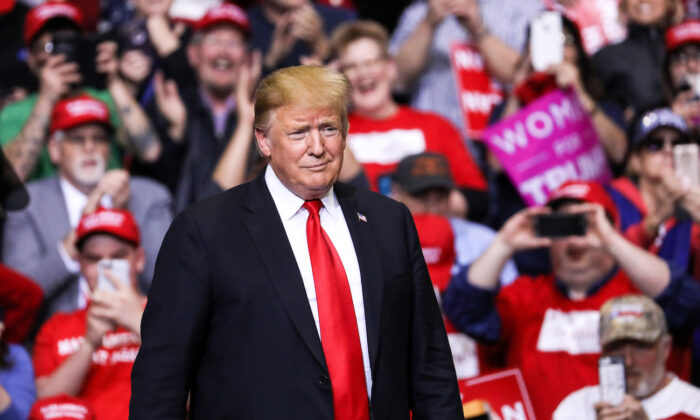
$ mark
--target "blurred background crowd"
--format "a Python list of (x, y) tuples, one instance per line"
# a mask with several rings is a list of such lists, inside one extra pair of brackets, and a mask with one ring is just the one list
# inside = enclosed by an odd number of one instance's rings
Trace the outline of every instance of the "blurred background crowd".
[[(507, 368), (519, 368), (532, 403), (528, 418), (700, 418), (700, 361), (700, 164), (700, 4), (693, 0), (159, 0), (0, 0), (0, 143), (15, 178), (25, 183), (30, 203), (23, 209), (3, 202), (0, 289), (0, 420), (35, 418), (127, 419), (131, 369), (140, 341), (140, 321), (160, 244), (174, 216), (189, 205), (259, 176), (266, 164), (255, 148), (252, 95), (260, 78), (284, 66), (323, 65), (343, 73), (352, 85), (350, 123), (341, 181), (388, 195), (406, 205), (413, 215), (438, 300), (442, 307), (458, 378), (463, 380)], [(560, 158), (581, 145), (584, 138), (593, 138), (590, 169), (576, 160), (554, 168), (514, 152), (539, 139), (554, 144)], [(624, 400), (611, 401), (597, 389), (600, 356), (618, 356), (625, 369)], [(536, 119), (538, 106), (552, 114), (554, 124), (576, 120), (582, 123), (558, 136), (538, 136), (550, 120)], [(465, 396), (465, 418), (497, 418), (497, 410)], [(540, 194), (512, 174), (526, 164)], [(556, 98), (571, 100), (557, 109)], [(105, 271), (105, 261), (118, 262)]]

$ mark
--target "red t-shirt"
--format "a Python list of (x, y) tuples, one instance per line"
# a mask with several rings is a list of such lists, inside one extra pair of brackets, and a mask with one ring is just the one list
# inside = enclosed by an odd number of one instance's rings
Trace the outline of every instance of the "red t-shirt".
[[(140, 339), (136, 334), (121, 328), (104, 335), (101, 347), (93, 353), (92, 364), (82, 388), (77, 396), (87, 402), (93, 409), (97, 420), (128, 420), (128, 409), (130, 397), (130, 380), (131, 370), (140, 345)], [(51, 317), (41, 329), (35, 342), (33, 359), (36, 378), (51, 374), (72, 354), (77, 351), (85, 335), (87, 324), (87, 313), (85, 309), (69, 313), (58, 313)]]
[(506, 365), (520, 368), (533, 404), (536, 418), (549, 419), (561, 400), (574, 391), (586, 386), (598, 384), (599, 332), (599, 308), (610, 298), (626, 294), (640, 292), (620, 269), (616, 275), (591, 296), (579, 301), (570, 300), (558, 290), (552, 275), (542, 275), (535, 277), (522, 276), (499, 292), (496, 303), (501, 320), (501, 336)]
[(434, 114), (416, 111), (408, 107), (399, 107), (399, 111), (392, 117), (381, 120), (374, 120), (351, 113), (349, 117), (350, 128), (347, 143), (358, 162), (362, 164), (373, 191), (381, 191), (378, 184), (380, 177), (393, 173), (401, 158), (426, 151), (440, 153), (447, 158), (455, 185), (483, 191), (487, 189), (486, 180), (469, 153), (458, 132), (447, 120)]

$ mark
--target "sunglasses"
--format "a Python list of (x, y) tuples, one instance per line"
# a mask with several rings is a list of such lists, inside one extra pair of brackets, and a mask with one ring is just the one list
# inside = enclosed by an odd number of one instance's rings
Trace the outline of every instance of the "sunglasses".
[(695, 144), (696, 142), (691, 138), (686, 136), (678, 137), (673, 137), (653, 136), (644, 141), (640, 146), (640, 148), (648, 152), (658, 152), (663, 150), (668, 145), (672, 148), (678, 145)]

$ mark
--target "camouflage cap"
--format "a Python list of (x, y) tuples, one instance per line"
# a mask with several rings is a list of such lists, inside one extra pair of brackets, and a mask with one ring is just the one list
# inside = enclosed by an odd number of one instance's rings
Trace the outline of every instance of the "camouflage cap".
[(618, 340), (630, 339), (650, 343), (654, 342), (660, 337), (667, 332), (665, 317), (662, 309), (651, 299), (643, 295), (625, 295), (608, 300), (600, 309), (600, 341), (601, 347)]

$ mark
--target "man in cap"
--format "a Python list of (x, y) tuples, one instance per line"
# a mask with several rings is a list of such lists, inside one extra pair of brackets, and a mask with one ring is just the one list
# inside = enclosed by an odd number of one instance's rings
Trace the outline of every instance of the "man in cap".
[[(80, 64), (64, 54), (57, 54), (53, 45), (58, 45), (57, 36), (68, 37), (67, 42), (77, 55), (85, 53), (79, 49), (86, 47), (79, 41), (83, 26), (83, 15), (77, 7), (67, 2), (51, 0), (33, 8), (26, 16), (24, 28), (24, 39), (28, 48), (27, 63), (32, 73), (39, 79), (39, 90), (24, 99), (6, 106), (0, 114), (0, 140), (9, 160), (22, 180), (35, 179), (52, 175), (54, 170), (45, 147), (52, 109), (59, 100), (80, 91), (106, 102), (111, 109), (112, 122), (128, 149), (141, 159), (154, 160), (160, 152), (160, 143), (139, 105), (127, 92), (116, 72), (114, 53), (116, 47), (113, 42), (104, 42), (97, 46), (94, 66), (98, 72), (106, 74), (107, 90), (99, 90), (92, 87), (83, 87), (89, 82), (81, 71)], [(116, 145), (109, 166), (115, 168), (120, 166)]]
[[(107, 209), (102, 208), (81, 218), (76, 231), (80, 268), (87, 281), (90, 292), (89, 304), (86, 308), (67, 313), (58, 313), (48, 320), (40, 330), (35, 343), (33, 356), (38, 398), (44, 398), (62, 394), (77, 396), (90, 404), (97, 419), (128, 419), (131, 369), (140, 345), (140, 325), (146, 298), (138, 291), (137, 276), (144, 269), (145, 253), (140, 244), (140, 232), (132, 215), (127, 210)], [(105, 268), (104, 262), (124, 269)]]
[(110, 153), (109, 140), (112, 129), (107, 106), (99, 100), (85, 95), (60, 101), (54, 108), (51, 119), (48, 148), (52, 161), (56, 166), (57, 175), (29, 183), (27, 188), (31, 198), (29, 206), (21, 211), (8, 213), (3, 242), (3, 261), (11, 267), (27, 275), (40, 285), (44, 291), (46, 316), (58, 311), (71, 311), (85, 306), (86, 283), (79, 279), (80, 272), (75, 244), (75, 229), (82, 214), (93, 210), (100, 204), (117, 208), (128, 208), (136, 218), (144, 233), (143, 247), (146, 253), (148, 263), (139, 278), (141, 290), (146, 291), (150, 285), (156, 256), (163, 237), (172, 219), (171, 197), (164, 187), (150, 180), (130, 176), (124, 169), (105, 170)]
[[(675, 313), (672, 330), (693, 330), (697, 321), (700, 298), (700, 285), (685, 276), (684, 270), (679, 270), (626, 240), (615, 228), (619, 223), (619, 216), (613, 202), (600, 184), (588, 181), (569, 181), (552, 193), (547, 207), (532, 207), (518, 212), (505, 223), (484, 253), (470, 266), (464, 268), (454, 276), (443, 300), (446, 314), (456, 327), (483, 342), (498, 344), (497, 349), (503, 352), (505, 365), (521, 369), (538, 418), (549, 418), (560, 400), (574, 390), (597, 380), (596, 364), (600, 348), (597, 338), (598, 310), (607, 299), (624, 294), (640, 292), (657, 299), (664, 307)], [(536, 247), (549, 247), (553, 272), (535, 277), (522, 276), (506, 287), (498, 289), (498, 275), (503, 265), (515, 252)], [(559, 238), (540, 237), (535, 234), (533, 226), (536, 216), (551, 213), (582, 214), (587, 223), (585, 235)]]
[(553, 419), (560, 420), (576, 418), (581, 420), (634, 419), (700, 418), (700, 390), (667, 371), (665, 365), (670, 353), (671, 345), (671, 337), (668, 332), (663, 310), (649, 297), (637, 295), (626, 295), (608, 300), (600, 309), (600, 334), (601, 356), (621, 357), (624, 363), (625, 395), (620, 404), (614, 405), (609, 401), (602, 400), (600, 384), (585, 387), (572, 393), (561, 402), (554, 413)]
[[(452, 177), (447, 159), (441, 154), (428, 152), (410, 155), (401, 160), (391, 178), (391, 197), (406, 205), (413, 215), (429, 213), (448, 217), (454, 236), (456, 255), (456, 263), (462, 266), (470, 265), (478, 256), (482, 254), (495, 237), (495, 232), (489, 227), (454, 216), (455, 211), (462, 202), (454, 199), (456, 190)], [(513, 261), (509, 260), (504, 266), (500, 276), (500, 285), (510, 284), (518, 274)]]
[(222, 4), (212, 8), (195, 24), (195, 31), (187, 48), (187, 56), (196, 76), (194, 85), (181, 73), (175, 78), (183, 101), (187, 106), (187, 124), (182, 143), (176, 145), (168, 154), (161, 157), (160, 161), (172, 168), (175, 160), (174, 170), (178, 173), (174, 187), (175, 193), (175, 206), (178, 211), (200, 199), (242, 183), (248, 175), (248, 171), (256, 157), (253, 142), (253, 107), (250, 97), (260, 72), (260, 58), (258, 54), (250, 54), (248, 50), (250, 27), (247, 15), (243, 10), (232, 4)]

